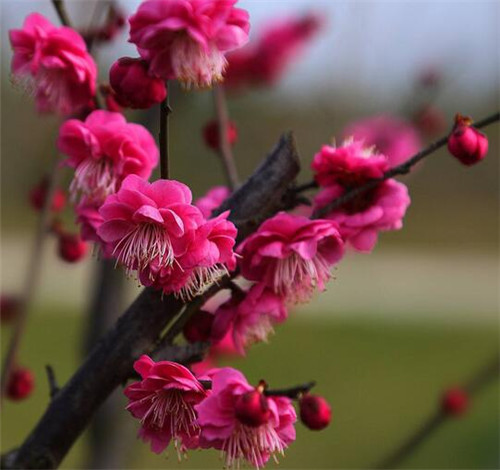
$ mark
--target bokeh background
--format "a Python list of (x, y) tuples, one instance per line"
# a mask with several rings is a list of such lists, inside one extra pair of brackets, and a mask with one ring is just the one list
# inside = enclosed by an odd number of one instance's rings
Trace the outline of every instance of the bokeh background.
[[(485, 161), (473, 168), (462, 167), (444, 150), (436, 152), (406, 180), (413, 200), (401, 232), (383, 234), (371, 255), (350, 253), (336, 271), (336, 280), (310, 304), (297, 309), (267, 345), (254, 346), (245, 360), (228, 359), (225, 363), (241, 368), (254, 383), (264, 376), (271, 385), (282, 386), (317, 379), (317, 391), (333, 404), (333, 421), (329, 428), (317, 434), (297, 425), (298, 437), (279, 466), (283, 468), (368, 468), (395, 447), (434, 410), (444, 387), (461, 383), (499, 351), (498, 326), (499, 133), (497, 124), (487, 128), (491, 151)], [(241, 0), (241, 6), (250, 10), (253, 36), (268, 22), (314, 10), (326, 18), (326, 25), (277, 84), (230, 97), (229, 110), (240, 131), (234, 151), (241, 176), (249, 175), (285, 130), (294, 130), (303, 162), (302, 182), (310, 180), (309, 163), (321, 145), (341, 136), (344, 127), (354, 120), (384, 112), (409, 119), (421, 75), (432, 69), (442, 78), (433, 102), (450, 122), (457, 111), (480, 119), (499, 108), (499, 32), (500, 7), (498, 2), (428, 2)], [(2, 292), (15, 293), (21, 288), (37, 215), (28, 205), (27, 193), (47, 169), (56, 151), (54, 143), (60, 121), (56, 118), (36, 116), (31, 99), (10, 84), (8, 29), (20, 26), (26, 14), (37, 10), (58, 24), (49, 1), (1, 1), (1, 124)], [(19, 444), (43, 412), (49, 399), (44, 366), (51, 363), (63, 384), (82, 360), (82, 339), (96, 257), (74, 266), (58, 260), (53, 243), (49, 243), (44, 258), (43, 276), (20, 355), (22, 362), (35, 372), (37, 384), (34, 394), (24, 402), (6, 404), (1, 414), (2, 452)], [(497, 382), (480, 393), (465, 416), (448, 422), (405, 463), (404, 468), (499, 468), (499, 407)], [(170, 100), (174, 111), (171, 120), (172, 176), (190, 185), (196, 197), (223, 180), (218, 158), (202, 143), (201, 128), (214, 114), (210, 92), (186, 93), (173, 87)], [(133, 437), (135, 424), (123, 410), (122, 441), (109, 449), (125, 468), (180, 468), (173, 451), (167, 458), (155, 455)], [(97, 51), (103, 81), (112, 62), (122, 55), (136, 55), (127, 40), (127, 30)], [(89, 440), (85, 435), (64, 462), (64, 468), (88, 468)], [(216, 452), (193, 452), (182, 468), (221, 468)], [(69, 14), (80, 28), (88, 25), (95, 1), (69, 2)], [(157, 130), (157, 109), (144, 113), (129, 113), (128, 118), (144, 123), (155, 134)], [(139, 2), (118, 2), (130, 14)], [(127, 294), (131, 300), (139, 292), (135, 283), (130, 283)], [(2, 351), (10, 331), (2, 326)], [(72, 223), (72, 214), (68, 209), (65, 222)]]

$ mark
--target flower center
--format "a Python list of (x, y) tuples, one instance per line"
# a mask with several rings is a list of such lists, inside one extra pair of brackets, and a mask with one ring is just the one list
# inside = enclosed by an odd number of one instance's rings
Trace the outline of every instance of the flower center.
[(203, 294), (213, 283), (218, 281), (224, 276), (228, 274), (227, 268), (221, 264), (216, 264), (209, 267), (196, 267), (184, 286), (177, 292), (175, 292), (175, 296), (181, 299), (184, 303), (199, 295)]
[[(120, 240), (113, 251), (113, 256), (116, 256), (117, 262), (125, 266), (127, 275), (131, 275), (134, 270), (141, 271), (155, 261), (155, 268), (160, 269), (171, 266), (175, 262), (175, 257), (172, 245), (168, 234), (162, 226), (150, 223), (137, 225)], [(150, 276), (153, 276), (153, 270), (150, 270)]]
[(91, 158), (87, 158), (77, 166), (73, 180), (70, 186), (73, 202), (77, 199), (78, 195), (84, 195), (91, 201), (100, 204), (105, 200), (107, 196), (116, 192), (118, 181), (111, 161), (107, 158), (101, 158), (97, 159)]

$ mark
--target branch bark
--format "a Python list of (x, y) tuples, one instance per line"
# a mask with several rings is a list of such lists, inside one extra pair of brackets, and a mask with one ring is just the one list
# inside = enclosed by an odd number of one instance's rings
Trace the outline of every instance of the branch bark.
[[(54, 398), (35, 428), (20, 448), (6, 455), (2, 460), (6, 468), (57, 468), (76, 440), (86, 427), (97, 409), (115, 388), (131, 377), (134, 362), (140, 355), (151, 352), (157, 343), (161, 333), (186, 306), (173, 296), (162, 296), (160, 292), (147, 287), (119, 319), (114, 328), (105, 335), (75, 374)], [(300, 169), (300, 165), (293, 135), (289, 133), (282, 137), (277, 146), (249, 180), (232, 195), (220, 210), (231, 210), (230, 218), (238, 227), (240, 240), (257, 227), (259, 222), (278, 210)], [(191, 303), (199, 303), (206, 296), (214, 293), (212, 288), (202, 296), (195, 299)]]

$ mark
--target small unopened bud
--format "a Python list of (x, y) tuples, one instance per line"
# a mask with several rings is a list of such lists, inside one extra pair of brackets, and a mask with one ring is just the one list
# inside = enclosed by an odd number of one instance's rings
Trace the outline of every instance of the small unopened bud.
[(10, 375), (7, 386), (7, 397), (12, 400), (16, 401), (24, 399), (28, 397), (32, 393), (34, 386), (34, 377), (31, 371), (26, 368), (17, 367), (13, 369)]
[(58, 252), (62, 259), (68, 262), (76, 262), (84, 258), (88, 250), (88, 246), (86, 242), (81, 239), (80, 235), (76, 234), (61, 233), (63, 234), (59, 234), (58, 241)]
[(316, 430), (321, 430), (328, 426), (331, 420), (331, 408), (328, 402), (321, 396), (309, 394), (307, 393), (300, 398), (299, 403), (301, 420), (309, 429)]
[(467, 410), (469, 403), (469, 398), (467, 393), (463, 389), (459, 388), (450, 388), (444, 392), (442, 398), (441, 403), (442, 409), (446, 414), (457, 416), (463, 414)]
[(207, 311), (200, 310), (189, 319), (185, 325), (183, 331), (184, 336), (188, 342), (192, 343), (199, 342), (203, 342), (208, 340), (211, 335), (212, 327), (215, 316)]
[(252, 427), (258, 427), (268, 422), (271, 415), (267, 398), (263, 393), (265, 385), (263, 382), (255, 389), (239, 396), (235, 405), (235, 411), (237, 419), (243, 424)]
[(471, 125), (472, 123), (471, 119), (457, 114), (454, 127), (448, 139), (448, 149), (452, 155), (458, 159), (463, 164), (469, 166), (481, 161), (486, 155), (488, 151), (488, 140), (485, 135)]
[(0, 298), (0, 319), (2, 324), (8, 323), (12, 321), (17, 315), (19, 311), (20, 307), (20, 299), (14, 296), (2, 294)]
[[(49, 182), (47, 178), (45, 177), (34, 187), (31, 190), (29, 194), (29, 199), (32, 206), (36, 211), (41, 211), (43, 208), (47, 197)], [(66, 197), (65, 193), (61, 188), (57, 188), (54, 193), (50, 209), (54, 212), (60, 212), (64, 207), (66, 203)]]
[[(219, 126), (217, 121), (213, 120), (206, 124), (203, 130), (203, 135), (206, 145), (214, 150), (218, 151), (220, 147), (219, 130)], [(236, 143), (238, 135), (236, 126), (233, 122), (229, 122), (227, 129), (227, 139), (230, 145), (234, 145)]]
[(110, 70), (110, 84), (116, 94), (115, 98), (118, 103), (123, 106), (135, 109), (146, 109), (157, 103), (159, 103), (165, 99), (167, 95), (167, 90), (164, 81), (159, 78), (148, 75), (148, 63), (142, 59), (136, 58), (122, 57), (113, 64)]

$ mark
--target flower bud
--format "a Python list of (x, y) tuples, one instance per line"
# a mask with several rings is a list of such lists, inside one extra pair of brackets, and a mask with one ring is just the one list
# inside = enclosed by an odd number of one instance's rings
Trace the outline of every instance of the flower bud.
[(258, 427), (268, 422), (271, 414), (269, 407), (267, 398), (263, 392), (264, 387), (262, 383), (257, 388), (238, 397), (235, 404), (235, 413), (238, 420), (243, 424), (252, 427)]
[(17, 367), (11, 371), (11, 372), (7, 386), (7, 397), (12, 400), (16, 401), (21, 400), (28, 397), (32, 393), (34, 386), (34, 377), (31, 371), (26, 368)]
[(200, 310), (189, 319), (185, 325), (183, 331), (184, 336), (188, 342), (193, 343), (198, 342), (202, 342), (206, 341), (210, 338), (214, 319), (214, 315), (206, 311)]
[(327, 401), (321, 396), (309, 394), (305, 394), (299, 399), (300, 413), (300, 417), (305, 426), (312, 430), (321, 430), (328, 426), (331, 420), (331, 408)]
[(135, 109), (146, 109), (157, 103), (159, 103), (165, 99), (167, 95), (167, 90), (163, 80), (148, 75), (148, 65), (146, 61), (136, 58), (123, 57), (114, 63), (110, 70), (110, 84), (116, 94), (116, 101), (123, 106)]
[[(29, 194), (29, 199), (32, 207), (37, 211), (42, 211), (47, 195), (49, 183), (48, 179), (45, 177), (34, 187), (31, 190)], [(51, 210), (54, 212), (60, 212), (64, 207), (66, 203), (66, 197), (65, 193), (61, 188), (57, 188), (54, 193), (51, 206)]]
[(0, 297), (0, 319), (1, 323), (8, 323), (12, 321), (17, 315), (19, 311), (20, 307), (20, 299), (14, 296), (2, 294)]
[(457, 416), (463, 414), (467, 410), (469, 403), (469, 398), (467, 394), (463, 389), (457, 388), (450, 388), (444, 392), (442, 397), (441, 404), (442, 410), (447, 414)]
[(457, 114), (455, 121), (455, 125), (448, 139), (448, 149), (452, 155), (458, 159), (463, 164), (469, 166), (481, 161), (486, 155), (488, 151), (488, 140), (485, 135), (471, 125), (473, 121), (469, 118)]
[(61, 233), (58, 238), (58, 253), (62, 259), (68, 262), (76, 262), (82, 259), (86, 254), (88, 250), (88, 246), (86, 242), (82, 240), (79, 234), (75, 234)]
[[(218, 151), (220, 146), (219, 139), (219, 126), (217, 121), (213, 120), (207, 123), (203, 129), (203, 134), (204, 140), (207, 146), (214, 150)], [(237, 140), (237, 130), (236, 126), (233, 122), (229, 122), (227, 130), (227, 138), (230, 145), (234, 145)]]

